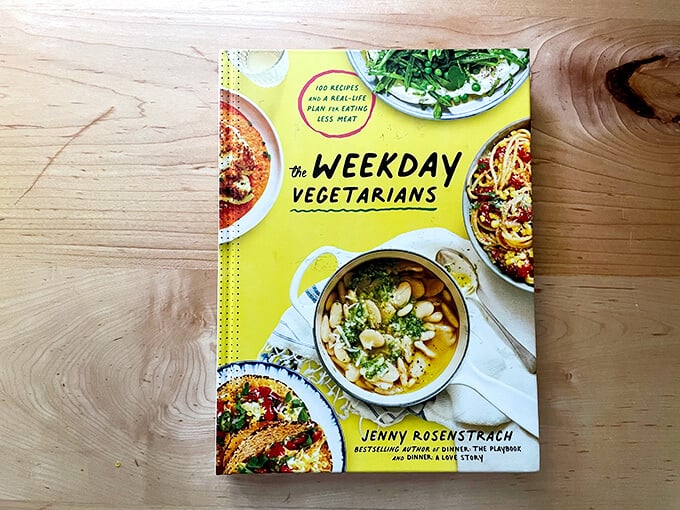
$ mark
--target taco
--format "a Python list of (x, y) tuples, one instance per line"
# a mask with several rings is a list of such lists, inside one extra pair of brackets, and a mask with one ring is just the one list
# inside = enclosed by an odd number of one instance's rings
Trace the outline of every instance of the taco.
[[(217, 451), (217, 473), (222, 474), (230, 460), (240, 446), (252, 442), (252, 436), (261, 429), (267, 429), (274, 425), (297, 425), (302, 427), (301, 433), (312, 424), (306, 405), (288, 386), (279, 381), (264, 376), (246, 375), (228, 381), (219, 388), (217, 394), (216, 441)], [(275, 436), (270, 444), (285, 439), (285, 437)]]
[(226, 463), (224, 471), (226, 474), (241, 473), (259, 473), (314, 472), (331, 471), (332, 465), (331, 455), (327, 440), (321, 428), (314, 422), (307, 423), (287, 423), (273, 424), (254, 432), (239, 443)]

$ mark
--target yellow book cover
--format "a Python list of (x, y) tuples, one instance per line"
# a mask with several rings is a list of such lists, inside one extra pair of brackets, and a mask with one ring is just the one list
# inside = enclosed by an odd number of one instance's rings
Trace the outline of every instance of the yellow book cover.
[(534, 278), (531, 183), (529, 51), (513, 49), (228, 50), (220, 52), (219, 181), (219, 291), (216, 408), (216, 474), (291, 472), (375, 472), (538, 471), (539, 455), (533, 288)]

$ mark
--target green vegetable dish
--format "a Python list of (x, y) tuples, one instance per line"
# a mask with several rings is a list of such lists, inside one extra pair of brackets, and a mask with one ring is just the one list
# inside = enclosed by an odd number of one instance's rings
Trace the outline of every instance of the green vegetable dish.
[(450, 362), (457, 344), (459, 323), (456, 306), (443, 281), (423, 266), (414, 262), (394, 259), (380, 259), (363, 263), (344, 275), (330, 293), (324, 304), (319, 333), (324, 347), (332, 361), (347, 380), (361, 388), (378, 394), (389, 395), (414, 391), (438, 376)]
[[(460, 110), (473, 114), (495, 105), (511, 92), (516, 84), (528, 74), (528, 49), (487, 49), (465, 50), (441, 49), (406, 50), (383, 49), (363, 51), (367, 74), (374, 82), (373, 89), (376, 94), (390, 95), (400, 101), (431, 111), (432, 118), (436, 119), (457, 117), (454, 112)], [(483, 104), (476, 108), (465, 105), (481, 99)]]

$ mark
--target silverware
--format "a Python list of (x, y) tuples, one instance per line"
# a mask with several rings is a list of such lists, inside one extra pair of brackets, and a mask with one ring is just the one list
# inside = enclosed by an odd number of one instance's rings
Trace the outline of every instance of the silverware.
[(474, 300), (488, 317), (494, 323), (507, 339), (511, 346), (530, 373), (536, 374), (536, 357), (511, 333), (507, 329), (487, 306), (479, 297), (478, 292), (480, 285), (476, 269), (470, 260), (462, 252), (448, 248), (439, 250), (436, 256), (436, 261), (444, 267), (454, 278), (463, 292), (465, 293), (468, 298)]

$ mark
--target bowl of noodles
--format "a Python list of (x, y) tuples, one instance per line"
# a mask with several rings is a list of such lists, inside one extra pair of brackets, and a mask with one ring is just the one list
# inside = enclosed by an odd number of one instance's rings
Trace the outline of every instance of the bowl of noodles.
[(530, 120), (526, 118), (516, 121), (497, 132), (482, 146), (474, 158), (466, 177), (463, 194), (463, 215), (467, 234), (476, 252), (492, 272), (511, 285), (528, 292), (533, 292), (534, 286), (533, 225)]

